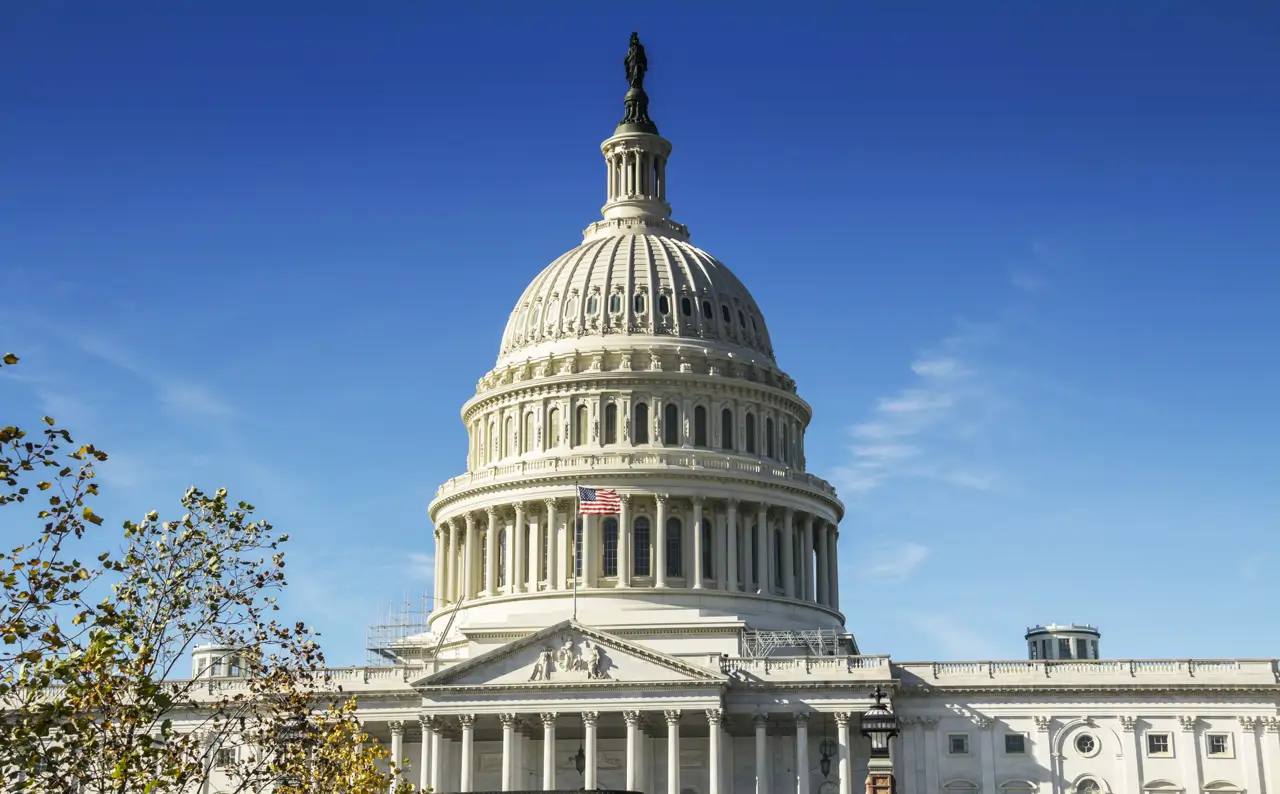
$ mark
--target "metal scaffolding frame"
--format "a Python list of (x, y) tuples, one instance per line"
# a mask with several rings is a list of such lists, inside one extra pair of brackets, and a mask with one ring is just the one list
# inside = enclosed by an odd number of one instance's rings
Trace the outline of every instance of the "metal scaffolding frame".
[(841, 637), (834, 629), (814, 629), (810, 630), (744, 630), (742, 634), (742, 654), (747, 657), (768, 657), (776, 650), (784, 648), (807, 649), (808, 655), (821, 656), (840, 655)]
[(424, 593), (418, 603), (410, 602), (407, 591), (400, 606), (395, 606), (389, 602), (384, 609), (380, 607), (377, 621), (366, 629), (366, 664), (371, 665), (392, 665), (403, 664), (408, 638), (426, 634), (429, 630), (428, 618), (432, 599)]

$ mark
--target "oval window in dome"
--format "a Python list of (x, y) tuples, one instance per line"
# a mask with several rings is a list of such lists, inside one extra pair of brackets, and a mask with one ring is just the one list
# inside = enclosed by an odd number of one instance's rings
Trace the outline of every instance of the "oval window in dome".
[(597, 296), (592, 295), (587, 298), (586, 309), (587, 314), (597, 314), (598, 306)]
[(753, 333), (758, 333), (758, 329), (754, 315), (751, 319), (751, 324)]
[(664, 294), (659, 296), (658, 305), (660, 314), (665, 315), (669, 314), (670, 309), (668, 296)]
[(726, 304), (722, 304), (722, 318), (723, 322), (727, 324), (731, 323), (731, 318), (729, 306)]
[(635, 313), (643, 313), (645, 310), (645, 297), (643, 293), (637, 293), (633, 298), (633, 305)]
[(703, 314), (706, 319), (712, 319), (714, 315), (713, 314), (712, 304), (708, 301), (703, 301), (702, 307), (703, 311)]
[(681, 298), (681, 311), (683, 315), (688, 316), (692, 315), (692, 301), (687, 297)]
[(746, 325), (744, 313), (740, 310), (738, 312), (738, 316), (740, 327), (745, 328)]
[(609, 303), (609, 312), (615, 314), (621, 312), (621, 296), (619, 293), (615, 293), (610, 296)]

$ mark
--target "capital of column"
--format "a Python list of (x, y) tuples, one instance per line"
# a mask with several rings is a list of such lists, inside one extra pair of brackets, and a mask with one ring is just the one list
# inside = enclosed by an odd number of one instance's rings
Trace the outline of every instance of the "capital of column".
[(1266, 726), (1266, 733), (1280, 734), (1280, 718), (1271, 717), (1267, 719)]
[(639, 725), (641, 720), (641, 714), (639, 711), (631, 710), (621, 712), (625, 722), (628, 727), (634, 727)]
[(1193, 732), (1199, 719), (1195, 716), (1188, 716), (1184, 715), (1178, 717), (1179, 722), (1182, 730), (1186, 732)]
[(767, 726), (769, 721), (769, 715), (758, 712), (753, 715), (753, 721), (756, 727), (758, 728)]
[(810, 714), (803, 712), (794, 715), (794, 719), (798, 727), (802, 725), (807, 726), (810, 721)]
[(981, 729), (990, 729), (995, 723), (994, 719), (989, 717), (981, 716), (973, 720), (975, 725)]
[(715, 727), (719, 726), (723, 723), (724, 713), (722, 709), (707, 709), (706, 714), (707, 720), (710, 726)]
[(542, 724), (545, 728), (554, 726), (558, 717), (558, 712), (543, 712), (539, 714)]
[(476, 716), (473, 714), (463, 714), (457, 716), (457, 718), (461, 728), (468, 730), (474, 727)]
[(848, 725), (853, 717), (853, 712), (835, 712), (834, 718), (838, 726)]
[(473, 513), (469, 512), (464, 515), (464, 520), (466, 528), (469, 532), (474, 529), (475, 525), (475, 517)]
[[(1136, 729), (1137, 718), (1133, 716), (1120, 716), (1119, 718), (1123, 731), (1127, 733), (1133, 733)], [(1047, 726), (1046, 724), (1045, 730), (1047, 730)]]
[(1052, 718), (1044, 716), (1034, 716), (1034, 723), (1038, 731), (1046, 732), (1050, 729), (1052, 722)]
[(629, 505), (632, 498), (632, 494), (619, 494), (618, 497), (621, 504), (625, 505)]
[(699, 496), (693, 496), (691, 499), (692, 504), (700, 506), (704, 504), (705, 500), (703, 496), (697, 495)]
[(496, 518), (499, 514), (499, 509), (494, 506), (490, 506), (485, 508), (485, 512), (487, 516), (492, 519)]
[(920, 718), (920, 723), (926, 731), (933, 731), (936, 727), (939, 720), (935, 717), (924, 716)]
[(1241, 716), (1238, 719), (1242, 729), (1247, 732), (1252, 733), (1255, 731), (1259, 721), (1257, 718), (1248, 716)]
[(658, 503), (664, 505), (668, 502), (669, 498), (669, 494), (655, 494), (654, 498), (655, 498)]
[(513, 713), (503, 713), (498, 715), (501, 723), (504, 728), (513, 728), (517, 726), (518, 722), (518, 715)]
[(736, 511), (739, 505), (739, 500), (735, 499), (727, 499), (727, 506), (728, 510), (732, 511)]
[(545, 499), (544, 502), (544, 506), (548, 513), (549, 514), (557, 509), (558, 501), (557, 499)]
[(437, 717), (429, 715), (419, 715), (418, 720), (423, 731), (426, 732), (439, 730), (442, 726), (442, 721)]
[(388, 724), (390, 731), (393, 736), (399, 736), (403, 737), (404, 731), (404, 722), (399, 720), (393, 720), (388, 722)]
[(666, 721), (669, 726), (678, 724), (681, 718), (682, 711), (677, 709), (678, 710), (664, 710), (664, 716)]
[(599, 716), (599, 712), (593, 711), (584, 711), (581, 715), (584, 725), (587, 726), (593, 727), (597, 724)]

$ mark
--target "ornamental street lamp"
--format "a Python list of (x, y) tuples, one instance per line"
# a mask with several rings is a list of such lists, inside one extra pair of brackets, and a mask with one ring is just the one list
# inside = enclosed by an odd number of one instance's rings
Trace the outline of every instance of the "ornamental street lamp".
[(828, 778), (830, 773), (833, 757), (838, 753), (838, 746), (834, 741), (830, 739), (827, 733), (828, 727), (828, 723), (824, 714), (823, 723), (823, 738), (819, 746), (820, 758), (819, 766), (824, 779)]
[(860, 715), (859, 734), (868, 738), (871, 746), (866, 787), (867, 794), (893, 794), (895, 787), (889, 744), (892, 738), (899, 735), (899, 726), (898, 719), (889, 706), (883, 702), (884, 692), (878, 685), (874, 693), (875, 703)]
[(585, 766), (585, 752), (581, 743), (579, 748), (575, 755), (572, 758), (575, 768), (578, 773), (583, 780), (585, 788), (585, 780), (584, 776)]

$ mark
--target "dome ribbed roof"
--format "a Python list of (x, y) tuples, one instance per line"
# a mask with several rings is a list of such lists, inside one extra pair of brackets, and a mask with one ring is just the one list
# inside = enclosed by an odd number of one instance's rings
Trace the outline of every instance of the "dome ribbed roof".
[(654, 340), (685, 338), (728, 348), (742, 348), (773, 360), (771, 341), (761, 312), (746, 288), (723, 263), (682, 239), (660, 234), (624, 233), (592, 238), (552, 262), (527, 287), (509, 318), (502, 340), (498, 364), (540, 356), (538, 348), (564, 340), (623, 335)]

